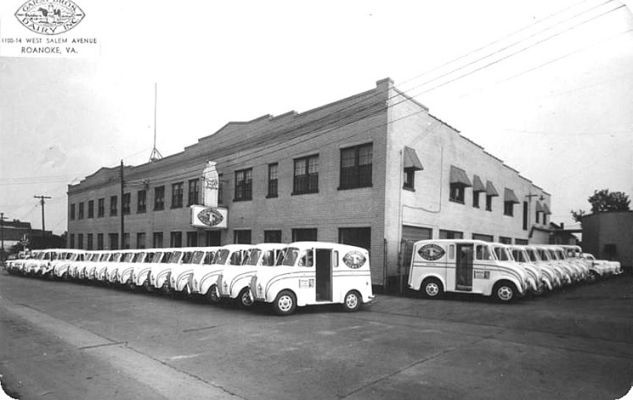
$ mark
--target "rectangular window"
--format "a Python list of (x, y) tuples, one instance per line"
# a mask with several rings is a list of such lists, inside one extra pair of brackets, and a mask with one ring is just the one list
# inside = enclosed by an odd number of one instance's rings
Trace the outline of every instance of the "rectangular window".
[(280, 230), (267, 230), (265, 231), (264, 232), (264, 242), (267, 243), (282, 243), (282, 231)]
[(301, 241), (317, 241), (317, 228), (302, 228), (300, 229), (292, 229), (292, 242)]
[(188, 181), (188, 206), (196, 204), (200, 204), (199, 195), (199, 179), (193, 179)]
[(83, 233), (82, 235), (81, 233), (77, 235), (77, 248), (79, 249), (83, 249)]
[(473, 206), (474, 208), (478, 208), (480, 207), (479, 203), (480, 193), (479, 191), (473, 191)]
[(464, 204), (465, 191), (465, 187), (463, 184), (455, 183), (451, 183), (450, 186), (449, 200), (453, 202), (456, 202)]
[(513, 216), (513, 212), (514, 202), (510, 201), (505, 201), (504, 204), (504, 215), (509, 216)]
[(535, 216), (536, 223), (539, 224), (540, 222), (540, 211), (536, 211)]
[(235, 188), (234, 201), (241, 201), (252, 200), (252, 168), (247, 169), (235, 171)]
[(269, 198), (278, 197), (278, 163), (268, 164), (268, 192), (267, 197)]
[(84, 217), (84, 203), (82, 202), (79, 203), (78, 212), (78, 219), (83, 219)]
[(164, 208), (165, 194), (165, 188), (164, 186), (154, 187), (154, 210), (163, 210)]
[(153, 248), (162, 248), (163, 246), (163, 233), (161, 232), (155, 232), (153, 233), (152, 244)]
[(486, 195), (486, 211), (492, 211), (492, 200), (493, 196)]
[(251, 230), (234, 230), (234, 243), (239, 244), (251, 244)]
[(473, 233), (472, 235), (472, 239), (475, 240), (480, 240), (488, 242), (493, 242), (494, 240), (492, 235), (488, 235), (484, 234)]
[(88, 218), (94, 218), (94, 200), (89, 200), (88, 203), (88, 208), (87, 212), (88, 214)]
[(170, 237), (170, 247), (182, 247), (182, 232), (176, 231), (178, 232), (171, 232)]
[(371, 227), (362, 227), (358, 228), (356, 227), (354, 228), (339, 228), (338, 237), (338, 242), (344, 244), (360, 247), (370, 251), (371, 243)]
[(131, 200), (131, 194), (129, 193), (124, 193), (122, 199), (122, 209), (123, 215), (129, 215), (131, 211), (131, 204), (130, 206)]
[(130, 233), (124, 233), (123, 236), (123, 249), (129, 249), (131, 248), (130, 237)]
[(171, 208), (179, 208), (183, 207), (183, 198), (184, 194), (183, 187), (183, 182), (179, 182), (179, 183), (172, 184), (172, 189)]
[(102, 199), (98, 199), (97, 217), (104, 217), (105, 213), (105, 198), (100, 198)]
[(349, 189), (365, 187), (372, 187), (372, 166), (373, 144), (367, 144), (341, 149), (340, 154), (340, 184), (339, 189)]
[(198, 245), (198, 233), (195, 231), (191, 232), (187, 232), (186, 237), (186, 243), (187, 247), (197, 247)]
[(69, 248), (75, 248), (75, 236), (74, 234), (70, 234), (69, 244)]
[(499, 242), (503, 244), (512, 244), (512, 238), (508, 237), (499, 236)]
[(515, 244), (518, 245), (528, 245), (528, 240), (524, 239), (521, 239), (515, 238)]
[(439, 233), (439, 238), (442, 239), (463, 239), (463, 232), (458, 231), (444, 230), (440, 230)]
[(299, 194), (318, 193), (318, 155), (311, 156), (300, 158), (294, 160), (294, 170), (293, 195)]
[(74, 220), (75, 218), (75, 204), (71, 204), (70, 207), (70, 220)]
[(145, 232), (138, 232), (136, 236), (136, 248), (139, 249), (145, 249), (146, 247), (146, 236)]
[(207, 231), (206, 234), (205, 241), (205, 245), (208, 246), (220, 246), (221, 244), (221, 232), (219, 231)]
[(89, 250), (93, 250), (93, 235), (94, 234), (91, 233), (87, 234), (87, 240), (86, 249)]
[(146, 190), (141, 190), (137, 191), (137, 213), (145, 213), (146, 211)]
[(403, 189), (414, 191), (415, 189), (415, 171), (417, 171), (413, 168), (405, 168), (403, 174)]
[(527, 230), (528, 228), (528, 204), (527, 202), (523, 202), (523, 224), (522, 226), (523, 230)]
[(547, 225), (547, 214), (544, 213), (543, 216), (543, 225)]
[(104, 234), (102, 233), (98, 233), (97, 236), (97, 250), (103, 250), (104, 248)]
[(110, 233), (109, 236), (109, 249), (111, 250), (115, 250), (119, 249), (119, 235), (116, 233)]
[(116, 216), (118, 212), (118, 200), (117, 196), (111, 196), (110, 199), (110, 216)]

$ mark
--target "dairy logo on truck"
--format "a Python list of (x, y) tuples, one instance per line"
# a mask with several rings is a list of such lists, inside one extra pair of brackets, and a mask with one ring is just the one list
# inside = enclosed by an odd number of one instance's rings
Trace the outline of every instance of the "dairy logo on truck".
[(71, 0), (28, 0), (16, 11), (15, 15), (19, 22), (28, 29), (36, 33), (46, 35), (56, 35), (67, 32), (79, 24), (86, 15), (81, 8)]
[(418, 253), (422, 258), (426, 260), (433, 261), (437, 260), (443, 257), (445, 253), (443, 248), (435, 244), (427, 244), (419, 248)]
[(197, 213), (197, 218), (204, 224), (208, 226), (215, 226), (219, 224), (223, 221), (223, 216), (218, 211), (211, 208), (206, 208)]
[(343, 257), (343, 261), (349, 268), (353, 269), (357, 269), (364, 265), (366, 261), (365, 256), (361, 252), (357, 251), (350, 251)]

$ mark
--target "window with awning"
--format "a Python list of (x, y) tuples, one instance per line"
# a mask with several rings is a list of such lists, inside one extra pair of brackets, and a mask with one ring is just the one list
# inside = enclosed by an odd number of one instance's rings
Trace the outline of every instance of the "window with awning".
[(455, 202), (464, 204), (464, 195), (466, 186), (471, 188), (472, 184), (466, 173), (463, 169), (451, 165), (450, 170), (450, 183), (449, 200)]
[(420, 171), (424, 169), (415, 150), (412, 148), (405, 146), (403, 153), (403, 189), (414, 191), (415, 187), (415, 172)]
[(480, 193), (486, 191), (486, 189), (481, 179), (478, 175), (474, 175), (473, 178), (473, 207), (478, 208), (480, 207), (479, 204)]
[(488, 211), (492, 211), (492, 198), (495, 197), (499, 196), (499, 195), (495, 187), (491, 181), (487, 181), (486, 184), (486, 210)]
[(520, 202), (513, 190), (506, 188), (504, 190), (504, 215), (511, 216), (513, 216), (513, 212), (514, 204), (518, 203)]

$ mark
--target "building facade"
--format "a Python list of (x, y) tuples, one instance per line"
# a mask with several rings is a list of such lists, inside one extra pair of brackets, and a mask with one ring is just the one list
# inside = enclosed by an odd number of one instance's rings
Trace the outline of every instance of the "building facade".
[(611, 212), (602, 212), (583, 216), (581, 221), (582, 227), (582, 245), (583, 251), (593, 254), (598, 259), (612, 260), (619, 261), (624, 270), (630, 271), (633, 270), (633, 211), (613, 211)]
[[(276, 117), (267, 115), (248, 122), (230, 122), (217, 132), (171, 156), (141, 165), (122, 167), (124, 187), (121, 195), (121, 167), (102, 168), (79, 183), (68, 187), (69, 219), (68, 246), (84, 248), (117, 248), (120, 244), (120, 213), (124, 213), (124, 246), (133, 248), (185, 246), (308, 240), (342, 242), (370, 249), (373, 284), (383, 286), (392, 284), (406, 269), (408, 245), (413, 241), (426, 238), (459, 237), (499, 241), (509, 243), (548, 243), (550, 195), (447, 124), (432, 116), (425, 107), (398, 90), (390, 79), (383, 79), (373, 89), (303, 113), (290, 112)], [(228, 209), (227, 229), (201, 229), (192, 227), (190, 205), (201, 204), (202, 172), (208, 161), (215, 161), (220, 177), (219, 205)]]

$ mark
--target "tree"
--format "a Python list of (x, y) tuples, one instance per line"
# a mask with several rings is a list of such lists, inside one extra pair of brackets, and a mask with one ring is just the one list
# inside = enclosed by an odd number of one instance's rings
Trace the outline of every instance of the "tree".
[[(626, 211), (630, 210), (630, 197), (623, 192), (611, 192), (607, 189), (603, 189), (599, 191), (594, 189), (594, 194), (588, 198), (588, 201), (591, 205), (591, 212), (594, 214), (612, 211)], [(579, 222), (586, 213), (583, 209), (577, 211), (571, 210), (571, 213), (574, 220)]]

